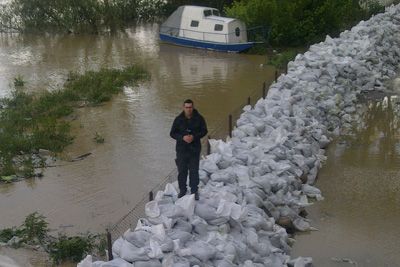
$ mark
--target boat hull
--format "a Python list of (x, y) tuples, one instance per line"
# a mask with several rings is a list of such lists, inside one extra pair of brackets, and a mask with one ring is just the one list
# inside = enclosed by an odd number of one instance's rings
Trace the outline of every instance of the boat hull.
[(171, 43), (182, 46), (204, 49), (220, 51), (229, 52), (242, 52), (247, 50), (254, 46), (254, 43), (250, 42), (246, 43), (238, 43), (234, 44), (220, 43), (203, 41), (192, 39), (180, 37), (176, 37), (169, 35), (160, 33), (160, 39), (165, 42)]

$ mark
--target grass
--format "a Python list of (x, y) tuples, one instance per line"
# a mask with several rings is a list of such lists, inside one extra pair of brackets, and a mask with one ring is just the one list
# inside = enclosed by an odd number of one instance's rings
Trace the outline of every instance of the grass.
[[(68, 145), (72, 143), (73, 139), (70, 132), (70, 123), (63, 118), (72, 113), (78, 102), (83, 102), (89, 105), (97, 105), (111, 99), (113, 95), (121, 92), (124, 86), (133, 84), (138, 81), (148, 78), (148, 74), (143, 68), (136, 66), (130, 66), (123, 69), (102, 69), (98, 71), (89, 71), (81, 75), (76, 73), (70, 73), (63, 89), (51, 92), (47, 92), (37, 95), (29, 94), (16, 89), (11, 97), (0, 99), (0, 141), (0, 177), (6, 177), (16, 174), (25, 177), (32, 176), (34, 167), (32, 163), (32, 156), (40, 149), (46, 149), (58, 154)], [(15, 159), (23, 157), (19, 164), (15, 164)]]

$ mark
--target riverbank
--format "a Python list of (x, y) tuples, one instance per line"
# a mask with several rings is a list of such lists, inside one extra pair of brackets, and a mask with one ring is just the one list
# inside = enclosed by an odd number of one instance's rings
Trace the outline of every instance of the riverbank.
[[(113, 250), (118, 263), (143, 261), (154, 266), (161, 266), (161, 261), (173, 267), (175, 263), (196, 264), (200, 261), (212, 265), (223, 264), (227, 265), (262, 266), (269, 264), (276, 266), (306, 266), (312, 260), (308, 258), (289, 259), (291, 240), (284, 229), (275, 223), (284, 218), (298, 231), (312, 230), (309, 220), (303, 217), (303, 209), (311, 204), (307, 198), (321, 199), (321, 192), (313, 186), (319, 169), (325, 160), (325, 149), (334, 136), (351, 132), (354, 125), (362, 126), (362, 118), (356, 111), (357, 96), (363, 91), (384, 90), (384, 82), (394, 77), (398, 69), (400, 61), (399, 38), (399, 5), (397, 5), (341, 34), (339, 38), (332, 39), (328, 36), (324, 42), (311, 46), (309, 51), (289, 63), (287, 74), (282, 76), (271, 86), (266, 100), (260, 99), (254, 107), (246, 107), (233, 132), (233, 138), (226, 142), (219, 141), (212, 154), (201, 161), (202, 201), (195, 204), (189, 195), (183, 200), (176, 200), (176, 192), (169, 186), (158, 194), (155, 201), (148, 203), (147, 220), (142, 220), (136, 230), (128, 232), (114, 243)], [(138, 245), (139, 231), (149, 229), (151, 233)], [(175, 231), (187, 232), (185, 239), (174, 236)], [(169, 239), (179, 239), (178, 245), (168, 246)], [(92, 261), (89, 256), (86, 261), (89, 267)], [(179, 213), (180, 207), (185, 212)]]

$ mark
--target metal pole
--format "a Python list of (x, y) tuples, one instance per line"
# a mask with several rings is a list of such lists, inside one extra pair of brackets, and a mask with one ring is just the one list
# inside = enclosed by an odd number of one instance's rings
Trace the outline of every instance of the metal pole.
[(211, 139), (211, 137), (209, 134), (207, 141), (207, 155), (210, 155), (211, 153), (211, 148), (209, 140)]
[(149, 201), (153, 201), (154, 199), (154, 195), (152, 191), (150, 191), (149, 194)]
[(107, 227), (106, 231), (107, 241), (107, 245), (108, 259), (109, 261), (113, 260), (112, 245), (112, 239), (111, 234), (108, 229)]
[(232, 122), (232, 116), (230, 113), (229, 118), (229, 137), (232, 137), (232, 129), (233, 131)]

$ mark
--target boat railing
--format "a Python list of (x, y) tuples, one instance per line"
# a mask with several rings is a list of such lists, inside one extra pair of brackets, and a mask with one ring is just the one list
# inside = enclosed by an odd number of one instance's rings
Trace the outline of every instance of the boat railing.
[(216, 37), (222, 37), (217, 39), (218, 42), (223, 42), (228, 43), (229, 38), (228, 37), (236, 34), (236, 32), (224, 33), (208, 32), (192, 30), (173, 27), (165, 26), (161, 26), (160, 28), (160, 32), (164, 34), (167, 34), (174, 37), (183, 37), (190, 38), (197, 37), (194, 39), (196, 39), (204, 41), (216, 41), (212, 39), (214, 38), (210, 38), (211, 36)]

